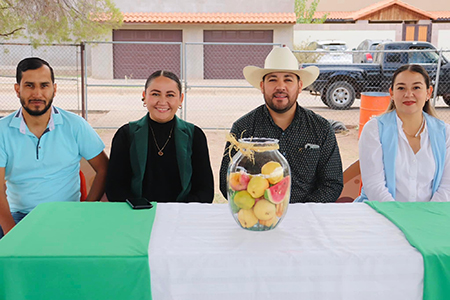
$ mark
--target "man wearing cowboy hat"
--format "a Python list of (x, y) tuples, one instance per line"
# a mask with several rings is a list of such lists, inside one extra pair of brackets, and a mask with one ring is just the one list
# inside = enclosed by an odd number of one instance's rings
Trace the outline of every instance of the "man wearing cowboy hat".
[[(258, 137), (279, 139), (279, 152), (288, 160), (291, 170), (291, 203), (300, 202), (335, 202), (343, 189), (342, 165), (337, 142), (333, 131), (328, 121), (315, 113), (302, 107), (297, 104), (297, 98), (301, 91), (316, 80), (319, 74), (319, 68), (312, 66), (299, 70), (298, 61), (289, 48), (275, 47), (266, 58), (264, 68), (249, 66), (245, 67), (243, 71), (245, 79), (254, 87), (260, 89), (265, 99), (265, 103), (237, 120), (233, 125), (231, 131), (237, 138)], [(223, 157), (220, 173), (220, 188), (223, 195), (227, 198), (227, 171), (230, 159), (227, 152)], [(226, 149), (231, 144), (227, 143)], [(232, 151), (232, 156), (237, 152)]]

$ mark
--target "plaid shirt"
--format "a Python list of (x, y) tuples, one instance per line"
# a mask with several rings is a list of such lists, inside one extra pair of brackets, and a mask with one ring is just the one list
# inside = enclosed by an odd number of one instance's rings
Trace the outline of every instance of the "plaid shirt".
[[(311, 111), (303, 108), (297, 104), (296, 114), (290, 126), (284, 131), (275, 124), (266, 105), (262, 105), (237, 120), (231, 128), (231, 132), (240, 138), (242, 133), (242, 138), (254, 137), (273, 138), (279, 140), (279, 152), (288, 160), (291, 170), (291, 203), (304, 202), (336, 202), (343, 188), (343, 180), (342, 165), (338, 146), (334, 132), (327, 120)], [(227, 150), (223, 157), (220, 172), (220, 189), (225, 198), (227, 198), (227, 171), (230, 160)], [(319, 146), (306, 149), (305, 144), (311, 144)], [(237, 152), (233, 149), (232, 156)], [(226, 143), (226, 150), (230, 143)]]

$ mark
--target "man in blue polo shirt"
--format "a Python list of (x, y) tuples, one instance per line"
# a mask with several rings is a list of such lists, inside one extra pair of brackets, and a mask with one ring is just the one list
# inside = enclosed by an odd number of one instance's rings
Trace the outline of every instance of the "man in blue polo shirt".
[(22, 106), (19, 110), (10, 115), (0, 119), (0, 181), (0, 237), (9, 231), (24, 217), (39, 204), (48, 202), (63, 201), (80, 201), (80, 179), (79, 174), (80, 160), (83, 156), (90, 164), (96, 172), (92, 187), (86, 199), (92, 201), (99, 200), (103, 195), (108, 162), (104, 149), (104, 144), (98, 135), (84, 119), (74, 114), (51, 105), (58, 86), (54, 82), (54, 75), (53, 70), (47, 62), (39, 58), (34, 57), (23, 60), (17, 65), (15, 90)]

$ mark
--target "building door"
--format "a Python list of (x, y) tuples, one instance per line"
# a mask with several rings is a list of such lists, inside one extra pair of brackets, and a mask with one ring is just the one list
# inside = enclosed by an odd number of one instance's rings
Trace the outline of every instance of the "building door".
[(404, 24), (403, 27), (403, 40), (406, 41), (420, 41), (431, 42), (431, 24)]
[(180, 57), (181, 53), (180, 45), (160, 44), (138, 44), (133, 42), (182, 42), (182, 30), (113, 30), (113, 41), (131, 42), (122, 44), (113, 44), (113, 55), (114, 79), (146, 79), (153, 72), (159, 70), (167, 70), (173, 72), (179, 76), (181, 67)]
[[(242, 71), (245, 66), (252, 65), (263, 67), (265, 58), (274, 47), (270, 45), (228, 45), (204, 45), (204, 79), (244, 79)], [(204, 42), (237, 43), (273, 43), (273, 30), (204, 30)]]

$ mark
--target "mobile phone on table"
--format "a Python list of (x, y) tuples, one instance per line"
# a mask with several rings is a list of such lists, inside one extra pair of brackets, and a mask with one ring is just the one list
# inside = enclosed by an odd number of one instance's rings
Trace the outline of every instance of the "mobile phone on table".
[(134, 209), (149, 209), (153, 207), (153, 206), (146, 198), (142, 197), (140, 198), (132, 198), (126, 199), (126, 202)]

